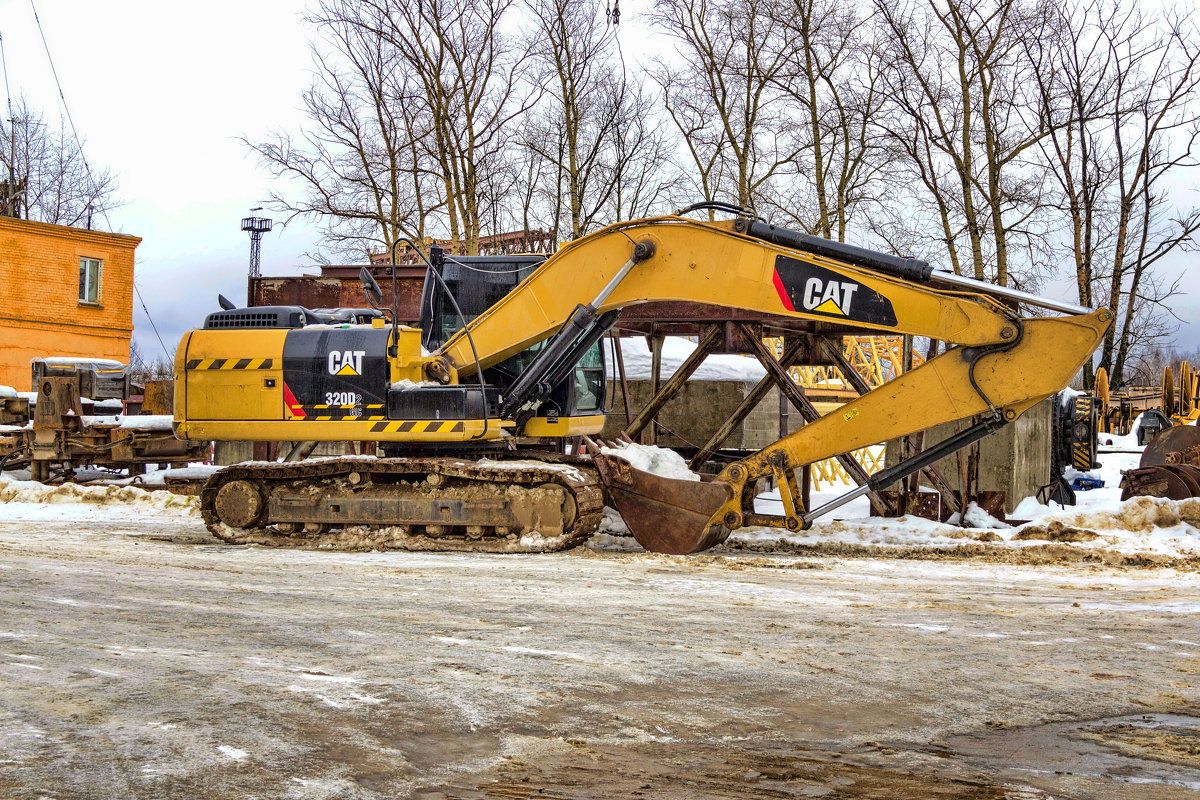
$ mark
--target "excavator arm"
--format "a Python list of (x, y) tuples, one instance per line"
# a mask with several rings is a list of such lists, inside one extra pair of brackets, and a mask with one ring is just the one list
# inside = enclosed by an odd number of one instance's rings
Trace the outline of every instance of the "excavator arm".
[[(430, 374), (447, 381), (492, 365), (540, 340), (550, 340), (513, 401), (536, 405), (539, 376), (576, 357), (582, 342), (594, 342), (621, 308), (643, 302), (669, 300), (689, 301), (937, 339), (952, 345), (948, 351), (726, 469), (712, 481), (679, 481), (648, 475), (616, 457), (598, 456), (597, 464), (609, 490), (635, 536), (659, 552), (693, 552), (723, 541), (733, 529), (749, 524), (774, 525), (794, 530), (807, 526), (813, 515), (801, 507), (794, 469), (828, 457), (953, 421), (983, 415), (983, 420), (951, 444), (965, 446), (1063, 388), (1097, 346), (1112, 318), (1107, 309), (1093, 312), (930, 270), (924, 262), (887, 256), (742, 219), (723, 222), (699, 222), (678, 217), (660, 217), (612, 226), (565, 246), (507, 296), (444, 344)], [(759, 479), (771, 477), (779, 484), (785, 513), (775, 518), (753, 513)], [(1020, 317), (996, 295), (1065, 311), (1085, 312), (1061, 317)], [(908, 473), (890, 469), (867, 488), (877, 488)]]

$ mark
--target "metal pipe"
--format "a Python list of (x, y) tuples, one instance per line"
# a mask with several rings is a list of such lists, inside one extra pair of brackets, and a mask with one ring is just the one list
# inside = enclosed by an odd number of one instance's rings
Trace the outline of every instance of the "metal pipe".
[(1090, 314), (1093, 309), (1065, 302), (1053, 300), (1030, 293), (1005, 287), (939, 270), (932, 271), (930, 280), (973, 291), (1003, 297), (1035, 306), (1070, 314)]
[(863, 484), (804, 515), (803, 519), (806, 526), (816, 519), (833, 510), (840, 507), (845, 504), (872, 491), (872, 486), (869, 484)]
[(292, 462), (301, 461), (309, 457), (318, 445), (318, 441), (301, 441), (295, 443), (283, 460), (285, 462)]
[(653, 256), (655, 249), (654, 244), (648, 240), (635, 244), (634, 252), (607, 284), (602, 288), (600, 292), (590, 305), (592, 309), (597, 309), (613, 292), (635, 265)]

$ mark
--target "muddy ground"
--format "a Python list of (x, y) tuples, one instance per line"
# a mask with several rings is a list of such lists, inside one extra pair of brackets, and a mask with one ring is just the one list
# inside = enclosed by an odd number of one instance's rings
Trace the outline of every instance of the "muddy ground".
[(580, 550), (556, 555), (502, 556), (296, 552), (216, 544), (196, 522), (81, 523), (0, 522), (0, 798), (426, 798), (959, 798), (981, 800), (1200, 798), (1200, 576), (1172, 569), (1054, 566), (750, 553), (686, 557)]

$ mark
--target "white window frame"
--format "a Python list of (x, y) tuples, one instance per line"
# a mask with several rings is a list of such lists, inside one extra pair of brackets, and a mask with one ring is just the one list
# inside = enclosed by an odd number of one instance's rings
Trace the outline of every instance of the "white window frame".
[(80, 263), (79, 303), (83, 305), (101, 305), (101, 277), (103, 269), (103, 259), (81, 256)]

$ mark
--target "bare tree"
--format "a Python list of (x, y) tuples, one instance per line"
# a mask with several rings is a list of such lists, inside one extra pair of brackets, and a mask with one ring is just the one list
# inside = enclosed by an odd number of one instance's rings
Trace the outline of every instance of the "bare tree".
[(595, 23), (601, 15), (601, 5), (593, 0), (523, 0), (532, 23), (529, 42), (536, 81), (547, 88), (541, 124), (531, 125), (523, 144), (553, 166), (558, 193), (552, 200), (564, 202), (567, 222), (562, 233), (576, 239), (597, 223), (597, 218), (614, 189), (612, 171), (606, 159), (619, 120), (617, 114), (625, 88), (622, 76), (614, 74), (613, 46), (615, 29)]
[(526, 114), (536, 101), (536, 93), (523, 88), (526, 54), (501, 32), (513, 0), (327, 0), (323, 7), (325, 15), (358, 28), (391, 47), (402, 57), (398, 67), (411, 75), (417, 91), (405, 111), (427, 119), (431, 130), (421, 139), (441, 181), (450, 239), (463, 242), (467, 253), (477, 253), (482, 221), (491, 215), (482, 206), (500, 185), (488, 172), (502, 170), (514, 120)]
[(820, 0), (782, 0), (768, 8), (779, 26), (786, 66), (780, 77), (780, 86), (803, 111), (796, 131), (804, 148), (798, 159), (802, 180), (793, 181), (793, 194), (780, 196), (779, 206), (785, 217), (821, 236), (844, 241), (851, 218), (864, 205), (877, 200), (876, 193), (887, 155), (872, 121), (879, 112), (883, 98), (878, 85), (880, 61), (869, 40), (870, 18), (864, 18), (857, 5)]
[(115, 197), (117, 187), (115, 176), (106, 169), (97, 169), (88, 164), (80, 143), (61, 118), (53, 128), (39, 112), (30, 107), (23, 96), (10, 107), (6, 120), (0, 120), (0, 166), (3, 170), (0, 180), (5, 180), (3, 203), (9, 215), (52, 224), (91, 227), (95, 218), (118, 206)]
[(671, 156), (679, 144), (668, 127), (660, 124), (659, 104), (642, 83), (627, 82), (615, 112), (616, 123), (611, 143), (611, 181), (613, 186), (607, 211), (607, 222), (650, 216), (690, 202), (694, 197), (683, 197), (685, 178), (673, 165)]
[(315, 81), (301, 97), (311, 125), (304, 133), (276, 132), (260, 143), (243, 139), (273, 176), (287, 178), (300, 187), (299, 192), (274, 190), (269, 197), (275, 209), (286, 213), (318, 220), (325, 244), (340, 257), (364, 258), (372, 251), (386, 250), (399, 237), (424, 238), (433, 216), (445, 205), (422, 142), (429, 134), (428, 125), (406, 109), (415, 91), (396, 48), (334, 14), (313, 17), (322, 38), (313, 48)]
[[(1043, 230), (1036, 227), (1042, 203), (1044, 170), (1031, 159), (1046, 132), (1043, 119), (1029, 111), (1032, 64), (1022, 56), (1022, 43), (1045, 36), (1048, 20), (1044, 7), (1019, 0), (911, 0), (899, 4), (874, 0), (881, 27), (875, 40), (890, 61), (884, 73), (888, 114), (883, 124), (896, 151), (903, 156), (910, 178), (925, 190), (914, 199), (931, 214), (952, 270), (1008, 285), (1015, 248), (1023, 245), (1027, 258), (1023, 268), (1029, 277)], [(915, 217), (918, 226), (925, 225), (928, 217)]]
[(787, 111), (786, 95), (778, 87), (788, 62), (778, 34), (778, 23), (768, 11), (768, 0), (660, 0), (651, 17), (659, 28), (679, 44), (677, 60), (659, 59), (650, 74), (663, 90), (667, 113), (682, 135), (694, 170), (692, 176), (704, 198), (727, 197), (748, 208), (771, 193), (770, 181), (778, 175), (793, 168), (801, 146), (796, 144), (793, 121)]
[[(1042, 114), (1055, 120), (1042, 147), (1057, 183), (1057, 209), (1070, 233), (1063, 249), (1069, 251), (1080, 304), (1107, 307), (1117, 320), (1105, 338), (1098, 366), (1105, 367), (1117, 387), (1123, 383), (1125, 369), (1139, 350), (1158, 349), (1174, 330), (1164, 303), (1176, 293), (1177, 283), (1153, 268), (1170, 253), (1187, 246), (1200, 225), (1200, 208), (1174, 209), (1168, 203), (1168, 179), (1180, 169), (1198, 164), (1200, 117), (1192, 106), (1200, 93), (1200, 48), (1195, 29), (1180, 19), (1155, 18), (1115, 0), (1087, 0), (1065, 11), (1056, 28), (1061, 35), (1040, 41), (1038, 77)], [(1089, 364), (1084, 382), (1092, 383)]]

